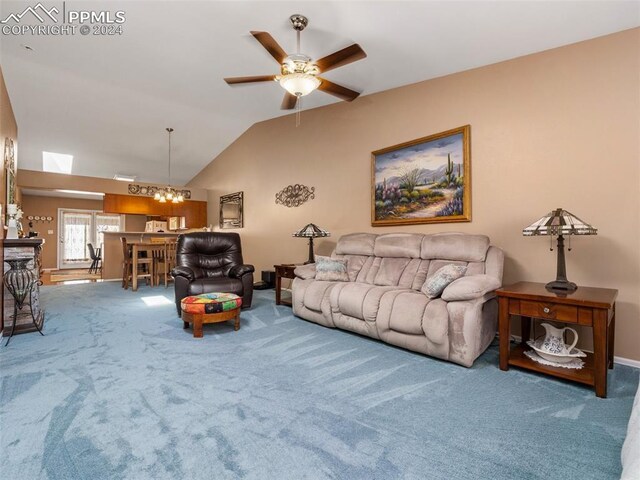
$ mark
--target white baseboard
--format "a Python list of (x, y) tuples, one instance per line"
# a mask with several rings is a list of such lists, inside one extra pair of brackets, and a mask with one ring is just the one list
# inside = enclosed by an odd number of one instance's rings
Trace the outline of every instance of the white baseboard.
[[(623, 357), (618, 356), (614, 356), (614, 363), (628, 366), (640, 369), (640, 360), (635, 360)], [(521, 336), (512, 335), (511, 338), (517, 342), (521, 342)], [(583, 349), (585, 352), (593, 353), (591, 350)]]
[(640, 361), (638, 360), (629, 359), (624, 357), (614, 356), (614, 363), (617, 363), (623, 365), (629, 366), (635, 368), (640, 369)]

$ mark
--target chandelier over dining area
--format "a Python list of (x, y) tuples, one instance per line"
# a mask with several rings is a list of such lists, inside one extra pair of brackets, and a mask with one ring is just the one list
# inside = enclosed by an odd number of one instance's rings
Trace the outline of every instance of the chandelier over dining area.
[(168, 182), (167, 186), (159, 189), (154, 195), (154, 199), (162, 203), (170, 202), (173, 203), (180, 203), (184, 201), (184, 197), (182, 193), (171, 186), (171, 135), (174, 129), (170, 127), (166, 128), (168, 134)]

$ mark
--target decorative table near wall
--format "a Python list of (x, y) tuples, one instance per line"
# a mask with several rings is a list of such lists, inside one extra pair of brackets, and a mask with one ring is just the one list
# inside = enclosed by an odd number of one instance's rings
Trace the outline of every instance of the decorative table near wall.
[[(41, 333), (45, 316), (40, 304), (39, 292), (41, 269), (41, 250), (45, 240), (38, 238), (28, 239), (4, 239), (1, 251), (3, 256), (4, 272), (2, 294), (3, 306), (0, 318), (0, 330), (2, 336), (37, 331)], [(14, 328), (14, 311), (18, 311), (16, 317)], [(12, 269), (13, 273), (8, 274)]]
[(276, 282), (275, 289), (276, 305), (281, 305), (292, 306), (292, 301), (288, 295), (287, 298), (283, 298), (282, 291), (290, 291), (290, 289), (286, 289), (282, 287), (282, 278), (290, 279), (294, 279), (295, 277), (294, 271), (297, 265), (295, 264), (280, 264), (278, 265), (274, 265), (275, 270)]
[[(508, 370), (510, 365), (593, 386), (597, 396), (603, 398), (607, 396), (607, 370), (613, 369), (615, 322), (615, 302), (618, 292), (614, 289), (587, 287), (580, 287), (572, 292), (555, 292), (546, 288), (542, 283), (521, 282), (496, 290), (499, 301), (499, 310), (500, 370)], [(533, 361), (524, 354), (527, 349), (526, 343), (530, 336), (532, 318), (562, 323), (592, 327), (594, 352), (586, 355), (584, 368), (578, 370), (542, 365)], [(510, 315), (520, 316), (522, 331), (522, 342), (514, 348), (510, 348)]]

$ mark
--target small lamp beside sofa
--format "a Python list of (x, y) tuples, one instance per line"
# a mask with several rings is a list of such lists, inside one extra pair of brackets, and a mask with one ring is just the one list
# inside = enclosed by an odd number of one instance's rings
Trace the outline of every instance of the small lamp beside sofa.
[[(316, 263), (296, 268), (292, 289), (294, 314), (304, 319), (329, 327), (337, 327), (374, 338), (394, 345), (470, 367), (478, 356), (489, 346), (497, 330), (497, 302), (494, 291), (502, 285), (503, 251), (490, 245), (488, 236), (457, 233), (445, 233), (430, 235), (406, 233), (382, 234), (358, 233), (342, 236), (330, 258), (346, 261), (346, 276), (342, 281), (316, 279)], [(435, 273), (447, 265), (457, 266), (464, 275), (446, 286), (439, 297), (431, 298), (421, 290), (433, 282)]]

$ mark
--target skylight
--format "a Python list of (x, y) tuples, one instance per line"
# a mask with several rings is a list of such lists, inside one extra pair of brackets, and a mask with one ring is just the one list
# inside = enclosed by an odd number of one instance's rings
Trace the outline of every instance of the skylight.
[(63, 154), (43, 151), (43, 171), (47, 172), (65, 174), (71, 174), (73, 161), (73, 155)]
[(127, 182), (134, 182), (136, 177), (137, 176), (132, 175), (116, 174), (114, 177), (115, 180)]

